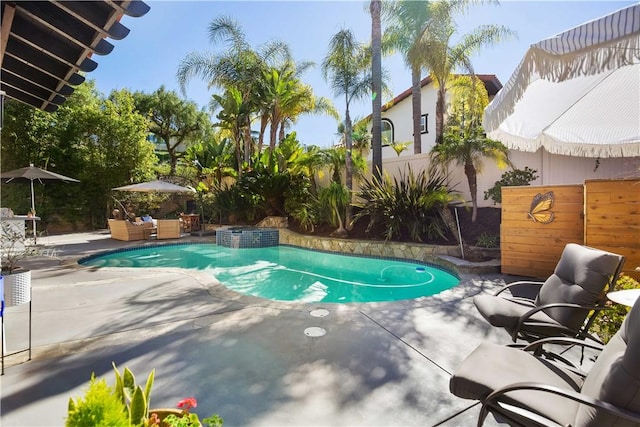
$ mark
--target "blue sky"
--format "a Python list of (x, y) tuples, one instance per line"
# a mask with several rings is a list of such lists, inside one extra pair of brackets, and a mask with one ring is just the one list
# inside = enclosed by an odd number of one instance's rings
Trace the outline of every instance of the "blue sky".
[[(115, 88), (151, 92), (164, 85), (171, 90), (179, 90), (175, 75), (178, 65), (189, 51), (220, 52), (223, 47), (210, 44), (207, 35), (208, 24), (216, 17), (224, 15), (234, 18), (243, 29), (253, 47), (257, 47), (269, 41), (279, 40), (288, 43), (296, 61), (314, 61), (317, 65), (302, 76), (302, 80), (313, 87), (316, 95), (331, 98), (342, 115), (344, 111), (344, 100), (335, 97), (320, 73), (320, 64), (326, 54), (331, 36), (343, 28), (350, 28), (361, 42), (370, 41), (371, 29), (368, 2), (344, 1), (159, 1), (145, 0), (152, 8), (143, 18), (124, 17), (122, 23), (132, 30), (124, 40), (112, 41), (116, 48), (106, 57), (96, 57), (99, 67), (86, 76), (96, 81), (98, 89), (106, 95)], [(517, 39), (484, 50), (473, 59), (474, 69), (478, 74), (495, 74), (504, 85), (530, 45), (540, 40), (634, 3), (634, 1), (504, 1), (497, 5), (476, 5), (467, 15), (458, 17), (459, 34), (463, 34), (482, 24), (497, 24), (506, 25), (517, 33)], [(302, 144), (309, 145), (329, 146), (337, 141), (335, 120), (327, 116), (301, 117), (294, 127)], [(391, 79), (389, 85), (395, 96), (411, 86), (410, 73), (399, 55), (383, 58), (383, 64)], [(186, 98), (204, 107), (217, 89), (208, 89), (205, 83), (194, 78), (188, 85)], [(368, 100), (356, 103), (351, 108), (352, 117), (363, 117), (370, 113), (372, 103)]]

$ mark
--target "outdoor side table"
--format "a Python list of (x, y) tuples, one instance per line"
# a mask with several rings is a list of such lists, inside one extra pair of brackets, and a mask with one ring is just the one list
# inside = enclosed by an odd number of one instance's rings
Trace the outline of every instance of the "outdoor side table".
[(613, 302), (630, 307), (632, 307), (636, 301), (640, 296), (640, 289), (630, 289), (626, 290), (614, 291), (607, 294), (607, 298)]

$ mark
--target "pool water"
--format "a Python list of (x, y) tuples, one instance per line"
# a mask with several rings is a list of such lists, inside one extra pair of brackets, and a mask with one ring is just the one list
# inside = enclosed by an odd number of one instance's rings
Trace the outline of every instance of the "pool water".
[(279, 301), (330, 302), (373, 302), (409, 299), (433, 295), (457, 285), (460, 281), (454, 275), (435, 267), (413, 262), (355, 256), (321, 252), (286, 246), (278, 246), (263, 248), (234, 249), (210, 244), (188, 244), (159, 246), (116, 252), (88, 258), (80, 262), (84, 265), (103, 267), (173, 267), (206, 270), (228, 288), (241, 293)]

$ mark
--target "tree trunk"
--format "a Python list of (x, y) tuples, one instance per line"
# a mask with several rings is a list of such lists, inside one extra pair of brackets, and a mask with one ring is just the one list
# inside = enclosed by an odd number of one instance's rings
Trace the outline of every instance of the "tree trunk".
[(421, 147), (421, 128), (420, 124), (421, 118), (421, 79), (420, 66), (412, 66), (412, 102), (413, 124), (413, 132), (414, 154), (419, 154), (422, 152)]
[(440, 210), (440, 214), (447, 227), (456, 240), (457, 243), (460, 244), (460, 237), (458, 231), (457, 224), (453, 216), (449, 207), (444, 205)]
[(276, 138), (277, 132), (278, 122), (274, 122), (273, 117), (270, 126), (270, 138), (269, 149), (271, 153), (275, 150), (276, 146)]
[(279, 131), (279, 137), (278, 142), (280, 142), (285, 139), (285, 122), (283, 119), (280, 124)]
[(468, 181), (472, 203), (472, 223), (476, 223), (478, 209), (477, 204), (477, 172), (472, 162), (469, 161), (465, 162), (464, 170)]
[(264, 142), (264, 136), (268, 122), (268, 116), (264, 113), (261, 118), (261, 124), (259, 136), (258, 141), (258, 155), (260, 155), (262, 151), (262, 149)]
[(381, 58), (381, 25), (380, 18), (381, 0), (372, 0), (370, 3), (370, 10), (372, 18), (372, 173), (374, 178), (381, 179), (382, 175), (382, 156), (381, 117), (381, 91), (382, 81)]
[(247, 122), (245, 126), (244, 133), (244, 162), (250, 165), (251, 161), (252, 142), (251, 131), (251, 124), (250, 117), (247, 116)]
[(436, 144), (442, 143), (443, 139), (444, 121), (445, 99), (446, 91), (444, 87), (440, 86), (438, 90), (438, 93), (436, 105)]
[(346, 149), (345, 158), (345, 183), (349, 193), (348, 196), (345, 217), (345, 228), (350, 231), (353, 227), (352, 220), (352, 214), (353, 210), (351, 202), (352, 201), (353, 179), (352, 150), (352, 125), (348, 105), (345, 114), (345, 145)]

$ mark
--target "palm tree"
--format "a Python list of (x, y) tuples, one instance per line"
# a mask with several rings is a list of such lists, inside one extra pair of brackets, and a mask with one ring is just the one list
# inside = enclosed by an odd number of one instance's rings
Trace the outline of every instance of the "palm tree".
[(383, 12), (384, 20), (390, 24), (386, 32), (384, 48), (392, 51), (397, 50), (401, 52), (407, 66), (411, 69), (412, 83), (413, 142), (415, 155), (421, 153), (421, 87), (421, 79), (424, 65), (418, 51), (422, 48), (420, 42), (424, 33), (429, 33), (429, 29), (433, 24), (431, 17), (431, 4), (427, 1), (421, 1), (405, 0), (405, 1), (384, 2)]
[(381, 0), (372, 0), (370, 3), (370, 11), (372, 19), (372, 42), (371, 46), (372, 68), (372, 149), (372, 173), (375, 178), (381, 179), (382, 175), (382, 157), (381, 112), (382, 71), (381, 60), (382, 53), (381, 8)]
[[(209, 85), (226, 89), (233, 88), (238, 90), (242, 97), (242, 101), (251, 112), (257, 108), (254, 104), (258, 81), (255, 76), (260, 76), (270, 61), (274, 61), (280, 57), (289, 55), (289, 49), (285, 44), (278, 42), (270, 42), (258, 51), (252, 49), (238, 23), (231, 18), (222, 16), (215, 19), (209, 25), (209, 39), (212, 44), (222, 43), (227, 45), (228, 49), (221, 54), (215, 54), (196, 52), (189, 52), (179, 65), (177, 76), (180, 87), (184, 91), (189, 80), (197, 75), (207, 81)], [(247, 124), (243, 127), (244, 161), (249, 164), (251, 157), (251, 151), (253, 140), (250, 127), (251, 119), (251, 114), (247, 114), (244, 118)]]
[(488, 102), (488, 96), (484, 85), (476, 79), (472, 79), (468, 76), (462, 76), (453, 81), (452, 113), (441, 144), (437, 144), (432, 148), (431, 155), (435, 164), (446, 166), (451, 162), (455, 162), (463, 167), (468, 183), (472, 200), (472, 223), (477, 220), (477, 175), (482, 172), (484, 157), (494, 160), (500, 168), (510, 164), (507, 147), (498, 141), (487, 138), (481, 126), (482, 113)]
[(352, 216), (351, 193), (353, 189), (352, 138), (352, 125), (349, 108), (352, 100), (362, 98), (369, 92), (371, 85), (371, 77), (368, 71), (368, 59), (367, 50), (362, 44), (358, 43), (350, 30), (342, 29), (331, 38), (329, 50), (322, 63), (322, 72), (325, 79), (329, 80), (335, 95), (344, 96), (345, 104), (345, 154), (346, 186), (349, 192), (349, 201), (346, 208), (345, 220), (347, 230), (352, 229)]
[(451, 45), (452, 38), (458, 29), (453, 19), (455, 13), (464, 11), (475, 2), (468, 0), (460, 0), (450, 2), (444, 1), (429, 3), (431, 15), (431, 24), (426, 27), (416, 45), (418, 49), (411, 53), (412, 58), (425, 66), (430, 71), (430, 75), (438, 90), (438, 94), (436, 106), (436, 145), (443, 141), (444, 125), (445, 101), (447, 89), (447, 83), (456, 69), (461, 68), (473, 75), (473, 69), (470, 58), (483, 47), (491, 46), (515, 35), (513, 31), (503, 25), (483, 25), (462, 36), (457, 44)]
[(214, 125), (224, 130), (223, 136), (227, 136), (233, 141), (235, 148), (237, 167), (238, 165), (238, 174), (241, 175), (243, 158), (242, 152), (244, 147), (245, 154), (244, 158), (246, 159), (246, 144), (243, 148), (243, 137), (247, 123), (247, 118), (250, 113), (248, 106), (243, 100), (242, 92), (232, 87), (225, 91), (223, 96), (217, 95), (213, 95), (210, 105), (213, 110), (220, 109), (216, 117), (220, 122)]

